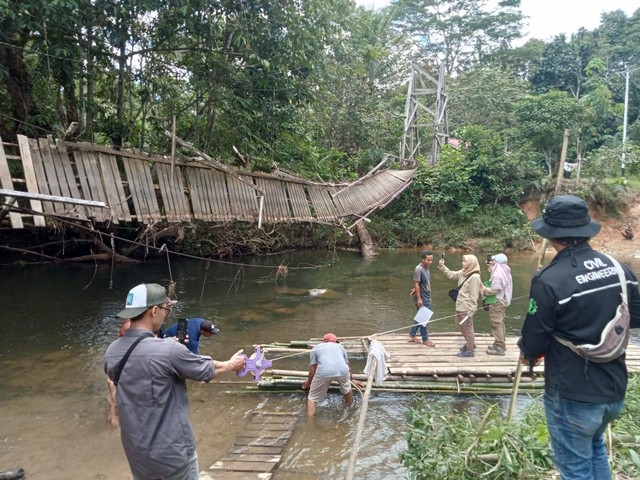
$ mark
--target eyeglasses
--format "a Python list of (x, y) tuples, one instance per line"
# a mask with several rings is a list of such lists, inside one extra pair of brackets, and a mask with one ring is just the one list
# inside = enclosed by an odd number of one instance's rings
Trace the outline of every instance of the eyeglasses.
[(172, 307), (171, 306), (167, 307), (160, 305), (158, 305), (158, 308), (162, 309), (168, 312), (168, 314), (171, 313), (172, 309)]

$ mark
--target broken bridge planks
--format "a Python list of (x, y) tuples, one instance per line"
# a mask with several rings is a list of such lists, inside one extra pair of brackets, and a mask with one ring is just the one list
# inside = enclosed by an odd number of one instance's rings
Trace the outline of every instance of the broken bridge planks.
[(298, 415), (294, 413), (270, 412), (255, 412), (246, 428), (237, 438), (232, 448), (218, 461), (211, 466), (208, 472), (200, 474), (201, 480), (213, 480), (254, 479), (268, 480), (282, 458), (282, 454), (296, 424)]

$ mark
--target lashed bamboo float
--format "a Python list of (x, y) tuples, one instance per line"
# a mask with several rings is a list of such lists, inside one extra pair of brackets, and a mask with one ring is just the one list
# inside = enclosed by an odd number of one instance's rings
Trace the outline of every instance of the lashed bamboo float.
[[(493, 343), (493, 337), (487, 333), (476, 334), (476, 355), (472, 358), (460, 358), (456, 356), (464, 341), (459, 333), (432, 332), (429, 337), (436, 345), (435, 349), (416, 343), (409, 343), (407, 334), (382, 334), (369, 337), (341, 337), (340, 341), (349, 353), (350, 358), (366, 357), (370, 339), (375, 338), (381, 342), (390, 355), (387, 365), (388, 373), (382, 385), (372, 387), (374, 392), (390, 391), (399, 392), (486, 393), (501, 394), (511, 394), (516, 374), (520, 352), (516, 344), (517, 337), (513, 336), (506, 338), (507, 352), (504, 357), (486, 354), (487, 347)], [(270, 369), (263, 375), (258, 387), (264, 390), (281, 390), (296, 391), (307, 378), (306, 364), (303, 370)], [(322, 341), (319, 337), (304, 341), (280, 342), (263, 346), (269, 358), (275, 360), (274, 366), (278, 366), (276, 354), (282, 354), (281, 358), (293, 357), (304, 360), (313, 346)], [(525, 366), (520, 381), (520, 389), (525, 393), (539, 392), (544, 388), (543, 365), (538, 365), (532, 373)], [(640, 370), (640, 346), (630, 343), (627, 355), (627, 367), (632, 374)], [(355, 373), (352, 378), (366, 382), (366, 375)]]

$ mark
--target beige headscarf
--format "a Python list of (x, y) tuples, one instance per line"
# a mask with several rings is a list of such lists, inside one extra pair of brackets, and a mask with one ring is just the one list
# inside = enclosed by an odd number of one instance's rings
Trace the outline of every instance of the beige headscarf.
[(467, 255), (463, 255), (463, 259), (467, 264), (466, 268), (464, 268), (463, 273), (463, 277), (468, 277), (474, 273), (480, 274), (480, 269), (478, 260), (476, 256), (471, 254)]

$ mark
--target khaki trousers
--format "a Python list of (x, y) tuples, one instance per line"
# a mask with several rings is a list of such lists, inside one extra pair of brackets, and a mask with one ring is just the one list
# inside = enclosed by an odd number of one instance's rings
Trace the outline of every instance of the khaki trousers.
[(473, 317), (469, 317), (463, 324), (459, 323), (467, 316), (466, 312), (456, 311), (456, 325), (458, 329), (465, 339), (466, 345), (467, 350), (471, 352), (475, 351), (475, 335), (473, 323)]
[(506, 310), (506, 306), (503, 300), (499, 300), (494, 304), (489, 306), (489, 310), (488, 312), (491, 323), (492, 334), (495, 337), (494, 346), (506, 349), (505, 339), (506, 335), (506, 331), (504, 323), (505, 314)]

